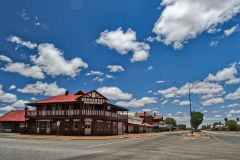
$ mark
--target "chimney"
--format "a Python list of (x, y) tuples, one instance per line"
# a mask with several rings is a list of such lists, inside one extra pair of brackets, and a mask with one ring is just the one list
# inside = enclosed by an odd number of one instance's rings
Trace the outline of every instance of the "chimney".
[(70, 93), (69, 92), (67, 89), (65, 92), (65, 96), (66, 96)]
[(146, 112), (144, 112), (144, 119), (146, 115)]
[(154, 116), (156, 116), (156, 112), (154, 112)]

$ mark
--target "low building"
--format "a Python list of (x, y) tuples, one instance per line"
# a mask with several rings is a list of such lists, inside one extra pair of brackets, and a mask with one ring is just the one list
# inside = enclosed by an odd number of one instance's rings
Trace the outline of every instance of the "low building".
[(87, 93), (83, 91), (80, 91), (69, 95), (68, 91), (64, 94), (53, 97), (39, 101), (31, 103), (25, 105), (30, 106), (36, 107), (36, 111), (26, 111), (26, 116), (28, 119), (27, 131), (30, 133), (43, 134), (50, 134), (73, 135), (112, 135), (123, 134), (124, 130), (124, 122), (127, 122), (127, 115), (124, 115), (124, 112), (128, 112), (128, 109), (114, 105), (108, 102), (106, 97), (105, 97), (95, 90)]
[[(163, 116), (161, 115), (156, 115), (154, 112), (154, 115), (152, 115), (146, 112), (142, 113), (137, 113), (137, 114), (141, 119), (142, 117), (143, 122), (147, 124), (153, 126), (151, 127), (147, 127), (149, 128), (145, 131), (147, 132), (152, 131), (157, 132), (162, 131), (165, 127), (166, 129), (166, 126), (164, 122), (163, 121)], [(150, 128), (152, 129), (149, 129)]]
[(12, 110), (0, 117), (0, 132), (15, 132), (17, 133), (24, 132), (25, 126), (25, 111), (23, 110)]

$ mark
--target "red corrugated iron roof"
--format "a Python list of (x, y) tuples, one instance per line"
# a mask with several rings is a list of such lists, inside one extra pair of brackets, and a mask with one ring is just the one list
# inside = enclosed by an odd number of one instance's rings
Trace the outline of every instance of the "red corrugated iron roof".
[(59, 103), (63, 102), (61, 103), (66, 102), (77, 102), (80, 97), (84, 95), (69, 94), (67, 95), (63, 94), (61, 95), (60, 95), (52, 97), (46, 99), (31, 103), (30, 104), (45, 103), (52, 103), (61, 102)]
[[(138, 113), (136, 114), (140, 117), (143, 117), (144, 115), (144, 113)], [(153, 116), (151, 114), (147, 113), (145, 113), (146, 118), (148, 116)]]
[(154, 115), (153, 118), (154, 120), (163, 119), (163, 115)]
[(24, 122), (25, 120), (25, 110), (13, 110), (9, 112), (0, 117), (0, 121), (20, 121)]

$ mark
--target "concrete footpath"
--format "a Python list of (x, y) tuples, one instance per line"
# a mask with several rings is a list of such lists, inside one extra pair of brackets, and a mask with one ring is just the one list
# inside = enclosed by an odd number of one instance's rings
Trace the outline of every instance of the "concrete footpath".
[(51, 139), (68, 140), (102, 140), (115, 139), (132, 138), (138, 138), (152, 136), (157, 135), (162, 133), (142, 133), (140, 134), (126, 134), (122, 135), (108, 136), (65, 136), (59, 135), (61, 136), (51, 135), (29, 135), (21, 134), (17, 135), (18, 137), (23, 138), (40, 139)]

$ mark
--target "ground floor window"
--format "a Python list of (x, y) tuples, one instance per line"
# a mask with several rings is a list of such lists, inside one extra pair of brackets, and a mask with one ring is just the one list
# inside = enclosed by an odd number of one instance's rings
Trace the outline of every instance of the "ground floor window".
[(46, 122), (41, 122), (41, 129), (44, 129), (42, 130), (46, 129)]
[(79, 121), (74, 121), (74, 130), (78, 130), (78, 127)]
[(107, 128), (110, 129), (111, 129), (111, 121), (107, 121)]
[(103, 120), (97, 120), (97, 130), (103, 130)]
[(20, 123), (20, 128), (24, 128), (25, 127), (25, 123)]

